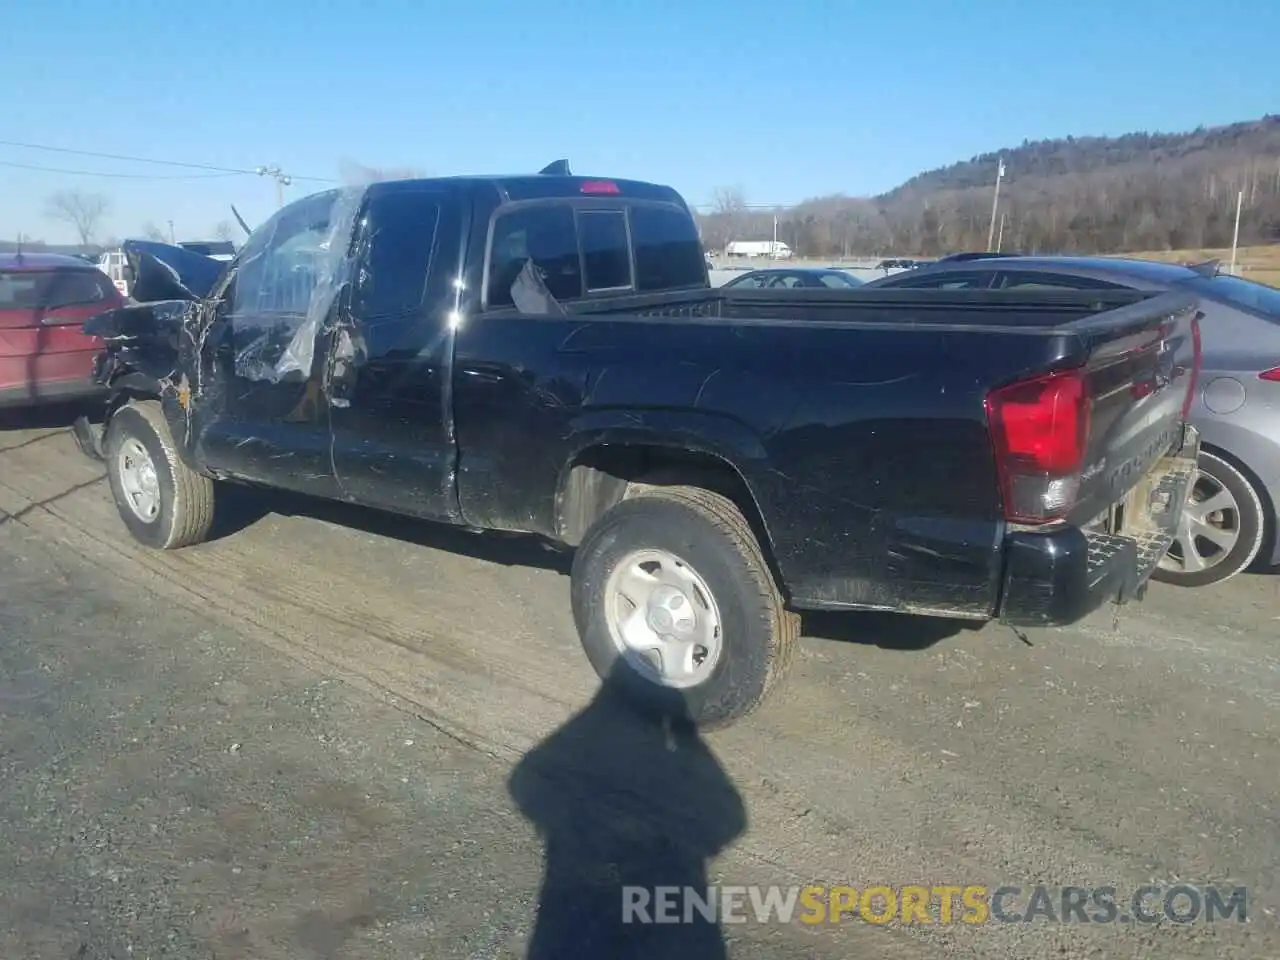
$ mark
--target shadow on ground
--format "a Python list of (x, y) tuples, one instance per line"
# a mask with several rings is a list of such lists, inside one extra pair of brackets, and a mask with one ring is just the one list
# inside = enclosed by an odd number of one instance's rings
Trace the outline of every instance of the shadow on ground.
[(850, 612), (846, 613), (804, 612), (802, 619), (803, 636), (840, 642), (870, 644), (886, 649), (908, 651), (925, 650), (964, 631), (981, 629), (985, 622), (878, 612)]
[[(212, 540), (228, 537), (255, 524), (270, 514), (314, 519), (432, 549), (448, 552), (507, 566), (529, 566), (569, 575), (573, 551), (556, 547), (536, 537), (496, 532), (470, 532), (456, 527), (408, 518), (341, 502), (324, 500), (284, 491), (222, 485), (219, 489)], [(981, 629), (982, 622), (874, 612), (806, 612), (803, 616), (804, 636), (855, 643), (868, 643), (895, 650), (924, 650), (965, 630)]]
[(606, 680), (592, 703), (524, 755), (509, 777), (508, 788), (521, 813), (535, 826), (545, 846), (545, 865), (536, 921), (527, 956), (531, 960), (571, 957), (717, 960), (728, 956), (717, 915), (695, 909), (686, 917), (682, 900), (668, 901), (680, 922), (646, 923), (664, 914), (655, 901), (657, 887), (673, 887), (707, 896), (708, 860), (739, 836), (748, 824), (743, 800), (731, 780), (687, 718), (664, 722), (649, 719), (627, 704), (615, 675)]
[(447, 552), (502, 565), (536, 567), (568, 575), (572, 560), (571, 552), (558, 549), (535, 537), (497, 532), (472, 532), (445, 524), (423, 521), (351, 504), (308, 497), (286, 491), (257, 489), (226, 484), (219, 487), (211, 540), (222, 539), (248, 528), (270, 514), (314, 519), (428, 548)]
[(102, 422), (104, 404), (101, 398), (42, 404), (30, 407), (0, 409), (0, 431), (43, 429), (53, 430), (70, 427), (77, 417), (85, 415), (95, 422)]

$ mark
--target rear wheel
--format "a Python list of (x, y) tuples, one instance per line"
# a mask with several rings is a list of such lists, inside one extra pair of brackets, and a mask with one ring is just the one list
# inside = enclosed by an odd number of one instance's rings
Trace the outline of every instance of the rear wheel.
[(1261, 498), (1249, 479), (1228, 461), (1212, 453), (1202, 451), (1199, 458), (1199, 470), (1174, 543), (1153, 574), (1153, 579), (1180, 586), (1195, 587), (1210, 585), (1231, 578), (1250, 566), (1262, 547), (1266, 531), (1266, 515)]
[(704, 728), (727, 725), (756, 709), (785, 671), (799, 630), (799, 617), (784, 609), (782, 598), (749, 524), (732, 500), (698, 487), (636, 487), (590, 529), (575, 555), (572, 584), (573, 612), (584, 649), (597, 673), (645, 711), (692, 722)]
[(161, 549), (175, 549), (205, 540), (213, 522), (214, 488), (210, 479), (190, 469), (182, 462), (158, 401), (132, 401), (120, 408), (110, 419), (104, 442), (104, 453), (110, 485), (119, 514), (135, 539), (146, 546)]

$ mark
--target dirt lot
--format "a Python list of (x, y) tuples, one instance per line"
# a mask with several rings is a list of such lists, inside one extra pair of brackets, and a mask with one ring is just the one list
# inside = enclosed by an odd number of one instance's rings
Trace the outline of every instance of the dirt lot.
[[(667, 737), (593, 697), (598, 687), (572, 632), (562, 559), (527, 542), (470, 537), (332, 505), (239, 495), (228, 502), (219, 540), (177, 553), (145, 552), (124, 537), (99, 465), (82, 457), (58, 421), (0, 431), (0, 957), (11, 958), (474, 958), (631, 955), (591, 937), (645, 940), (654, 956), (717, 956), (694, 926), (620, 927), (619, 883), (943, 884), (1115, 886), (1122, 901), (1144, 883), (1247, 885), (1249, 922), (927, 925), (725, 925), (730, 956), (843, 958), (1280, 957), (1277, 803), (1280, 781), (1280, 577), (1249, 575), (1199, 593), (1155, 587), (1143, 605), (1066, 630), (1031, 633), (1029, 647), (1001, 627), (955, 632), (933, 623), (868, 617), (810, 623), (791, 681), (757, 718), (693, 745)], [(529, 952), (538, 905), (543, 941)]]

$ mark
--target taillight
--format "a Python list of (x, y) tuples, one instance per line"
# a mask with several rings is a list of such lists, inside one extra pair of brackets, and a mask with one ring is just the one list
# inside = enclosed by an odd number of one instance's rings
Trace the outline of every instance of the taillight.
[(1090, 397), (1083, 369), (1075, 369), (1036, 377), (993, 390), (986, 399), (986, 414), (995, 452), (1006, 519), (1014, 523), (1043, 523), (1064, 517), (1077, 501), (1090, 424)]
[(1269, 382), (1275, 382), (1280, 383), (1280, 366), (1263, 372), (1258, 375), (1261, 380)]
[(580, 191), (584, 194), (606, 194), (615, 195), (621, 193), (620, 189), (617, 184), (611, 181), (586, 181), (581, 184)]
[(1205, 315), (1201, 312), (1197, 311), (1192, 320), (1192, 332), (1193, 358), (1186, 395), (1182, 409), (1182, 418), (1184, 422), (1188, 419), (1195, 395), (1198, 379), (1202, 364), (1202, 347), (1200, 321)]

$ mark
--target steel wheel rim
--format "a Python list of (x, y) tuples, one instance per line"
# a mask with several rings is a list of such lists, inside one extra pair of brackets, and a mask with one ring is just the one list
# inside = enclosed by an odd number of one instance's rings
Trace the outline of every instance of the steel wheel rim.
[(616, 565), (606, 582), (604, 598), (606, 623), (616, 648), (626, 662), (649, 681), (664, 687), (684, 689), (703, 683), (715, 671), (723, 651), (722, 619), (715, 597), (703, 577), (691, 565), (666, 550), (646, 549), (632, 552)]
[(1227, 557), (1238, 543), (1241, 535), (1241, 509), (1237, 500), (1221, 481), (1200, 469), (1193, 485), (1177, 529), (1173, 545), (1160, 562), (1160, 568), (1177, 573), (1193, 574), (1214, 568)]
[(127, 438), (121, 446), (116, 459), (117, 475), (127, 504), (134, 515), (144, 522), (153, 522), (159, 516), (161, 503), (159, 481), (153, 460), (143, 444), (135, 438)]

